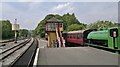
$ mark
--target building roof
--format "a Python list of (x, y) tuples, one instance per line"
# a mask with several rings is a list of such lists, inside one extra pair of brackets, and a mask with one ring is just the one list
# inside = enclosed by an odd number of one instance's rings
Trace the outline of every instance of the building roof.
[(58, 19), (54, 17), (49, 19), (45, 22), (63, 22), (63, 21)]

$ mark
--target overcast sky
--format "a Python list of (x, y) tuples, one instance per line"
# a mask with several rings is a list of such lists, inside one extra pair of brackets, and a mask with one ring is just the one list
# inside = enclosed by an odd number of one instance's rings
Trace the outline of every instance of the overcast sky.
[(113, 22), (117, 22), (118, 20), (118, 3), (116, 2), (26, 2), (25, 0), (21, 0), (24, 2), (2, 2), (2, 7), (0, 7), (2, 10), (2, 12), (0, 12), (0, 16), (2, 13), (2, 17), (0, 17), (0, 19), (5, 20), (7, 19), (11, 21), (11, 23), (14, 23), (14, 19), (17, 18), (17, 23), (21, 24), (20, 25), (20, 28), (31, 29), (35, 29), (35, 28), (42, 19), (44, 19), (44, 17), (48, 14), (57, 14), (62, 15), (68, 13), (75, 13), (76, 18), (81, 22), (87, 24), (89, 24), (99, 20), (108, 20)]

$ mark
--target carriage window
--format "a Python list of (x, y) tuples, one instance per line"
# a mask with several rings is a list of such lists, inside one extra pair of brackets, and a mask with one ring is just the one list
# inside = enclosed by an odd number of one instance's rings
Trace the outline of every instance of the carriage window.
[(76, 34), (73, 34), (74, 40), (76, 38)]
[(72, 34), (70, 34), (70, 38), (72, 38)]
[(83, 37), (81, 33), (80, 38), (82, 38)]
[(77, 34), (75, 34), (75, 39), (77, 39)]
[(67, 38), (69, 38), (69, 35), (67, 35)]
[(79, 34), (76, 34), (75, 38), (76, 36), (76, 40), (78, 35)]
[(80, 39), (80, 34), (77, 34), (77, 39)]

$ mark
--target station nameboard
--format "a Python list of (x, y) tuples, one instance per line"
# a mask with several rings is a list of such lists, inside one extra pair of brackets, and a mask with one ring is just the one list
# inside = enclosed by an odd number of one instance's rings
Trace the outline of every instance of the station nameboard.
[(12, 30), (19, 30), (20, 28), (19, 24), (12, 24)]

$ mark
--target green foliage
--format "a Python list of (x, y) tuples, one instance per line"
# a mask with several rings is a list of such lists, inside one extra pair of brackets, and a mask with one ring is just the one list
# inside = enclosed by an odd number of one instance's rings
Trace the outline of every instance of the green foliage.
[(65, 32), (69, 31), (78, 30), (91, 29), (98, 29), (105, 28), (114, 27), (118, 25), (116, 24), (115, 24), (110, 21), (98, 21), (89, 25), (84, 24), (79, 22), (78, 19), (77, 20), (74, 13), (72, 14), (67, 13), (67, 14), (62, 15), (64, 16), (50, 14), (48, 15), (41, 21), (40, 22), (36, 28), (35, 31), (35, 35), (39, 35), (40, 37), (44, 37), (45, 35), (45, 24), (46, 20), (47, 20), (54, 17), (60, 20), (63, 20), (63, 25), (64, 31), (67, 31)]
[(27, 29), (22, 29), (20, 30), (19, 31), (19, 36), (22, 37), (26, 37), (29, 33)]
[(1, 19), (0, 24), (3, 24), (1, 25), (2, 27), (2, 39), (7, 39), (15, 37), (14, 36), (14, 31), (12, 31), (12, 25), (9, 20), (2, 20)]
[[(1, 20), (0, 23), (2, 25), (0, 25), (2, 29), (0, 32), (2, 32), (2, 39), (7, 39), (14, 38), (14, 31), (12, 31), (12, 25), (9, 20)], [(22, 29), (16, 32), (20, 33), (18, 35), (19, 37), (26, 36), (29, 34), (28, 30), (26, 29)]]
[(85, 26), (77, 24), (70, 24), (72, 25), (68, 26), (67, 31), (72, 31), (77, 30), (81, 30), (85, 29)]
[[(45, 24), (46, 20), (47, 20), (54, 17), (60, 20), (63, 20), (63, 25), (64, 31), (78, 30), (84, 29), (86, 26), (86, 25), (79, 22), (76, 18), (73, 12), (73, 14), (66, 13), (68, 14), (64, 14), (63, 16), (50, 14), (48, 15), (41, 21), (40, 22), (36, 28), (35, 29), (35, 33), (36, 35), (40, 35), (40, 37), (44, 37), (45, 35)], [(75, 29), (73, 26), (76, 26)], [(76, 24), (74, 25), (71, 24)], [(71, 28), (73, 27), (73, 29)], [(68, 29), (68, 27), (69, 27), (69, 28)]]
[(98, 21), (89, 25), (88, 26), (87, 28), (90, 29), (95, 29), (108, 28), (117, 26), (117, 24), (113, 23), (110, 21)]
[(34, 37), (35, 37), (35, 30), (31, 30), (29, 31), (31, 36)]

